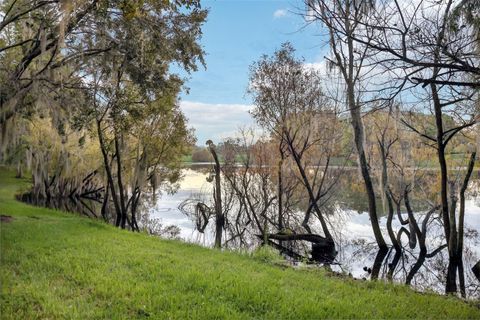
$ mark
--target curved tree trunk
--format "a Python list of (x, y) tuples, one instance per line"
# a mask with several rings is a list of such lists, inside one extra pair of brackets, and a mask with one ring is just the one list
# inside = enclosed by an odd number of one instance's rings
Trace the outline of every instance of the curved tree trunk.
[(97, 119), (96, 124), (97, 122), (97, 131), (99, 139), (100, 148), (102, 153), (105, 169), (107, 174), (108, 184), (110, 187), (112, 199), (113, 200), (116, 213), (116, 219), (115, 224), (117, 227), (120, 226), (121, 218), (121, 211), (118, 198), (116, 192), (111, 168), (110, 163), (108, 158), (107, 147), (105, 144), (103, 133), (101, 126), (101, 120)]
[(122, 229), (125, 229), (127, 220), (127, 214), (124, 188), (122, 174), (122, 165), (121, 158), (122, 150), (121, 150), (117, 133), (115, 133), (114, 138), (115, 148), (116, 152), (117, 168), (117, 176), (119, 192), (120, 199), (121, 219), (120, 225)]
[[(348, 61), (344, 73), (347, 86), (347, 105), (350, 111), (351, 121), (354, 133), (354, 140), (357, 152), (359, 166), (364, 183), (367, 195), (369, 208), (369, 216), (374, 235), (377, 243), (380, 249), (384, 250), (388, 248), (383, 237), (379, 224), (376, 207), (376, 202), (375, 193), (372, 180), (369, 169), (369, 165), (366, 157), (365, 148), (364, 128), (361, 113), (361, 107), (358, 105), (355, 93), (355, 87), (356, 77), (354, 65), (355, 64), (353, 39), (349, 36), (347, 40), (348, 54)], [(349, 19), (351, 14), (350, 9), (350, 5), (349, 2), (346, 6), (346, 11), (345, 28), (348, 35), (352, 34), (354, 30)]]
[(466, 297), (465, 282), (464, 270), (463, 263), (463, 252), (464, 230), (465, 206), (465, 193), (472, 174), (476, 156), (476, 152), (472, 152), (467, 169), (467, 172), (464, 179), (463, 184), (460, 190), (460, 202), (458, 228), (457, 237), (458, 235), (457, 246), (458, 268), (460, 291), (462, 297)]

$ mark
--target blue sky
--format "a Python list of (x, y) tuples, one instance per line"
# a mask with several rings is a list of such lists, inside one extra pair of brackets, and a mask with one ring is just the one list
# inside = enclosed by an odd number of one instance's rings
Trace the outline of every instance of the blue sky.
[(265, 0), (261, 1), (245, 0), (203, 0), (203, 7), (210, 10), (208, 19), (203, 28), (203, 37), (201, 42), (206, 52), (206, 71), (202, 68), (191, 76), (186, 86), (190, 88), (189, 94), (181, 94), (181, 106), (189, 120), (189, 125), (195, 128), (198, 139), (197, 144), (202, 146), (208, 138), (217, 143), (227, 136), (232, 136), (240, 126), (253, 124), (248, 112), (251, 107), (251, 99), (245, 94), (248, 83), (249, 66), (264, 54), (272, 54), (284, 41), (290, 41), (296, 49), (299, 57), (304, 57), (307, 63), (317, 63), (322, 60), (326, 49), (319, 34), (318, 26), (312, 25), (305, 28), (305, 20), (297, 14), (302, 8), (302, 1), (283, 1)]

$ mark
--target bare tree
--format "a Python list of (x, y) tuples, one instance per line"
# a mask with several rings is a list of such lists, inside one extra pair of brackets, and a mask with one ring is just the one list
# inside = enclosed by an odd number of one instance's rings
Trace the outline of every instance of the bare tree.
[(354, 139), (358, 157), (358, 162), (367, 195), (369, 207), (369, 215), (374, 235), (379, 248), (386, 254), (387, 246), (381, 231), (378, 220), (374, 187), (365, 149), (365, 136), (362, 118), (362, 109), (364, 105), (361, 100), (362, 81), (367, 73), (364, 65), (368, 56), (368, 52), (365, 46), (356, 45), (352, 37), (362, 27), (361, 23), (372, 5), (371, 1), (356, 1), (352, 0), (338, 1), (306, 0), (308, 19), (321, 22), (327, 28), (331, 52), (331, 56), (328, 60), (332, 67), (340, 72), (345, 88), (345, 104), (350, 113), (352, 127), (354, 132)]
[[(448, 144), (457, 134), (478, 123), (479, 115), (473, 103), (478, 97), (479, 58), (478, 49), (478, 30), (473, 22), (460, 6), (471, 2), (462, 2), (456, 6), (453, 1), (440, 2), (424, 0), (413, 3), (405, 3), (397, 1), (380, 1), (374, 5), (368, 1), (347, 1), (343, 2), (309, 1), (309, 7), (324, 24), (344, 41), (345, 45), (331, 43), (332, 47), (341, 53), (344, 47), (351, 48), (357, 46), (369, 53), (368, 64), (383, 71), (391, 80), (386, 87), (395, 89), (385, 99), (402, 96), (409, 101), (419, 97), (423, 89), (427, 94), (419, 104), (426, 110), (430, 107), (435, 120), (434, 125), (435, 133), (425, 130), (410, 121), (405, 120), (404, 124), (421, 136), (436, 149), (441, 177), (441, 211), (445, 236), (447, 240), (450, 260), (447, 274), (446, 293), (456, 292), (456, 272), (459, 262), (457, 250), (458, 242), (458, 226), (456, 220), (456, 191), (451, 189), (456, 185), (450, 180), (446, 152)], [(365, 60), (355, 56), (351, 50), (347, 50), (351, 59), (360, 63)], [(336, 64), (345, 60), (346, 56), (342, 59), (336, 59)], [(368, 8), (369, 15), (364, 15), (365, 8)], [(453, 122), (446, 121), (449, 117), (454, 118)], [(421, 84), (420, 88), (415, 86)]]
[(211, 140), (208, 140), (206, 143), (213, 158), (215, 163), (214, 166), (214, 177), (215, 183), (213, 191), (214, 198), (215, 218), (215, 242), (214, 246), (217, 248), (221, 248), (222, 240), (222, 235), (224, 227), (225, 221), (225, 217), (223, 212), (222, 203), (221, 178), (221, 168), (219, 158), (217, 154), (215, 146)]
[(295, 59), (293, 47), (287, 43), (271, 57), (264, 56), (251, 67), (249, 92), (253, 95), (255, 108), (252, 112), (253, 116), (261, 126), (265, 128), (282, 144), (286, 147), (297, 172), (299, 180), (304, 188), (309, 200), (304, 216), (302, 226), (308, 233), (312, 233), (310, 226), (310, 219), (313, 211), (319, 221), (325, 238), (333, 245), (333, 237), (329, 229), (326, 214), (321, 209), (322, 205), (328, 198), (335, 181), (330, 174), (329, 167), (331, 156), (336, 152), (335, 147), (339, 137), (338, 132), (334, 128), (338, 119), (334, 108), (329, 105), (322, 91), (321, 79), (317, 71), (307, 69), (300, 60)]
[[(249, 231), (254, 238), (259, 233), (264, 244), (268, 243), (267, 238), (270, 230), (279, 228), (275, 216), (275, 202), (278, 198), (275, 194), (275, 186), (273, 177), (274, 167), (274, 159), (271, 152), (272, 145), (260, 137), (257, 141), (253, 130), (242, 130), (238, 139), (229, 140), (224, 144), (226, 153), (225, 160), (225, 165), (223, 171), (225, 178), (228, 182), (228, 186), (235, 194), (239, 208), (238, 213), (244, 216), (243, 223), (247, 222), (243, 227), (242, 232)], [(236, 221), (242, 221), (237, 215)]]

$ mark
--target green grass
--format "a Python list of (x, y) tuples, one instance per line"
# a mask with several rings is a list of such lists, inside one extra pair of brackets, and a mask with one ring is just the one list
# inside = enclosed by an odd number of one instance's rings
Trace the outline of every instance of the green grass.
[(0, 168), (0, 214), (13, 216), (13, 221), (1, 224), (1, 319), (147, 319), (246, 319), (250, 318), (289, 319), (348, 318), (480, 318), (480, 310), (472, 304), (450, 297), (416, 293), (404, 286), (337, 278), (318, 270), (295, 270), (269, 264), (267, 259), (208, 249), (175, 241), (167, 241), (141, 234), (118, 230), (101, 222), (57, 211), (25, 205), (14, 200), (15, 191), (28, 185), (27, 181), (15, 179), (12, 174)]

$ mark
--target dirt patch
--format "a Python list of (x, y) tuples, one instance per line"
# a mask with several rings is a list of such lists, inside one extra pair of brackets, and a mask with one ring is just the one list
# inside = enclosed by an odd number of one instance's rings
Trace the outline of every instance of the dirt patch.
[(8, 223), (12, 221), (14, 218), (12, 216), (4, 215), (0, 215), (0, 222), (4, 223)]

